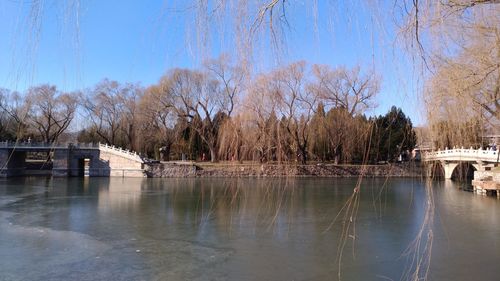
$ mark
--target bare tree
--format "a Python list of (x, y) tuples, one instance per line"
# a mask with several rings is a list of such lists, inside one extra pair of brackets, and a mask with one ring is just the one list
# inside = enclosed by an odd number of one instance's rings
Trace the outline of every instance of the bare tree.
[(213, 162), (218, 160), (217, 149), (217, 144), (218, 130), (227, 116), (228, 108), (221, 105), (226, 105), (222, 100), (219, 82), (217, 80), (211, 79), (205, 74), (201, 72), (184, 69), (174, 69), (171, 73), (161, 79), (160, 84), (162, 91), (168, 92), (171, 97), (171, 102), (177, 113), (178, 117), (187, 119), (191, 128), (197, 132), (210, 151), (211, 161)]
[(235, 109), (237, 108), (241, 95), (244, 90), (244, 81), (246, 77), (244, 69), (238, 65), (234, 64), (229, 55), (224, 54), (216, 59), (206, 61), (204, 65), (207, 73), (206, 74), (208, 78), (217, 81), (214, 88), (215, 92), (211, 95), (218, 100), (219, 106), (219, 113), (223, 114), (222, 122), (219, 126), (218, 133), (219, 156), (228, 159), (239, 159), (242, 153), (241, 148), (243, 138), (241, 128), (241, 118), (231, 118)]
[(38, 134), (42, 141), (49, 143), (55, 143), (59, 137), (69, 126), (74, 117), (77, 106), (77, 101), (75, 94), (63, 93), (57, 90), (55, 86), (45, 85), (29, 88), (26, 98), (26, 104), (28, 105), (29, 111), (27, 120), (29, 124)]
[(7, 89), (0, 88), (0, 108), (2, 117), (5, 122), (2, 126), (4, 131), (5, 130), (11, 131), (8, 133), (11, 134), (18, 140), (23, 138), (27, 132), (27, 126), (26, 119), (28, 115), (28, 109), (27, 105), (24, 100), (18, 92), (13, 92)]
[(139, 119), (139, 113), (138, 102), (142, 97), (144, 89), (138, 85), (132, 84), (126, 84), (120, 96), (118, 96), (118, 100), (120, 104), (123, 104), (123, 110), (122, 115), (120, 119), (120, 127), (126, 141), (126, 145), (128, 145), (128, 149), (135, 151), (137, 150), (136, 143), (138, 127)]
[(228, 117), (231, 117), (243, 90), (244, 90), (244, 81), (246, 77), (244, 69), (237, 65), (233, 64), (229, 56), (224, 54), (218, 58), (213, 60), (209, 60), (205, 63), (205, 67), (208, 71), (208, 75), (218, 81), (218, 91), (221, 92), (217, 95), (220, 108), (224, 110)]
[(289, 65), (277, 70), (273, 74), (273, 93), (277, 100), (278, 110), (279, 114), (283, 117), (284, 125), (294, 142), (294, 149), (297, 154), (297, 157), (304, 165), (307, 161), (309, 134), (308, 126), (317, 103), (318, 99), (315, 91), (312, 91), (308, 84), (307, 77), (307, 66), (305, 62), (301, 61)]
[(313, 65), (313, 74), (316, 80), (312, 90), (317, 92), (317, 95), (323, 100), (325, 104), (337, 108), (344, 108), (352, 116), (363, 113), (365, 110), (375, 107), (374, 100), (380, 89), (380, 77), (374, 73), (370, 72), (365, 74), (361, 73), (361, 67), (357, 66), (352, 69), (348, 69), (345, 67), (341, 67), (334, 69), (327, 65)]
[(141, 123), (140, 121), (142, 138), (147, 138), (148, 140), (143, 142), (149, 143), (154, 142), (159, 144), (163, 161), (169, 161), (172, 147), (178, 139), (177, 115), (169, 91), (162, 91), (159, 86), (152, 86), (146, 90), (145, 94), (141, 99), (139, 107), (140, 109)]
[[(139, 86), (131, 84), (121, 84), (115, 81), (104, 79), (91, 90), (84, 102), (84, 107), (87, 113), (89, 119), (96, 132), (103, 140), (109, 144), (118, 145), (132, 145), (134, 139), (136, 112), (136, 100), (141, 91)], [(120, 139), (124, 134), (126, 141)]]

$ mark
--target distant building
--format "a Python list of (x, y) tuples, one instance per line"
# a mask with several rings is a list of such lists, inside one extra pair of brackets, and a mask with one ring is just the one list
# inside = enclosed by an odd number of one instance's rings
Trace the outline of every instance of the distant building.
[(423, 146), (418, 145), (412, 150), (411, 159), (416, 161), (420, 161), (422, 157), (422, 153), (429, 151), (432, 151), (432, 147), (429, 145), (421, 145)]
[(415, 127), (415, 130), (417, 138), (417, 143), (415, 147), (411, 152), (411, 159), (416, 161), (420, 161), (423, 153), (427, 151), (432, 151), (433, 148), (429, 130), (427, 127)]

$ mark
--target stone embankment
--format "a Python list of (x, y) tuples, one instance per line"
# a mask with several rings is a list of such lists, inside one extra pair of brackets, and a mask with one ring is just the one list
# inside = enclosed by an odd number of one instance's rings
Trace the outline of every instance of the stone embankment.
[(495, 195), (500, 197), (500, 169), (498, 168), (493, 171), (474, 171), (474, 179), (472, 180), (472, 184), (475, 192), (480, 194), (484, 194)]
[(190, 162), (182, 162), (178, 163), (174, 162), (163, 162), (161, 163), (149, 163), (145, 165), (145, 170), (147, 177), (163, 178), (182, 177), (196, 177), (196, 173), (198, 168), (194, 163)]
[(369, 177), (419, 177), (422, 175), (420, 163), (410, 163), (386, 165), (344, 165), (322, 164), (300, 165), (257, 164), (207, 163), (177, 162), (165, 162), (161, 163), (149, 164), (146, 168), (146, 174), (150, 177), (306, 177), (310, 176), (325, 177), (356, 177), (362, 175)]

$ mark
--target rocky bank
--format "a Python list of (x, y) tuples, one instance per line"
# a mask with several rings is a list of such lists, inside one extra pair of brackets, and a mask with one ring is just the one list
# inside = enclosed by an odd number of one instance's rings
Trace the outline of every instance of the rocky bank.
[(419, 163), (412, 163), (377, 165), (344, 165), (324, 164), (298, 165), (258, 164), (207, 163), (175, 162), (164, 162), (160, 163), (148, 164), (146, 171), (148, 177), (307, 177), (311, 176), (324, 177), (356, 177), (362, 175), (370, 177), (418, 177), (422, 176), (422, 170)]

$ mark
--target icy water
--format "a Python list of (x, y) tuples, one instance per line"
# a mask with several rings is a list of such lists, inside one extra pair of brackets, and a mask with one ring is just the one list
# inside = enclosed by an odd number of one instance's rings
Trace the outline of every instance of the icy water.
[[(364, 179), (360, 189), (359, 201), (346, 206), (358, 179), (204, 179), (15, 178), (0, 180), (0, 280), (339, 280), (339, 270), (341, 280), (401, 280), (424, 250), (429, 232), (433, 237), (428, 280), (500, 280), (500, 200), (463, 191), (453, 182), (435, 182), (432, 187), (435, 206), (434, 222), (430, 232), (425, 230), (420, 248), (413, 247), (407, 252), (423, 223), (426, 203), (425, 184), (419, 179)], [(351, 206), (359, 206), (356, 213), (347, 212)]]

